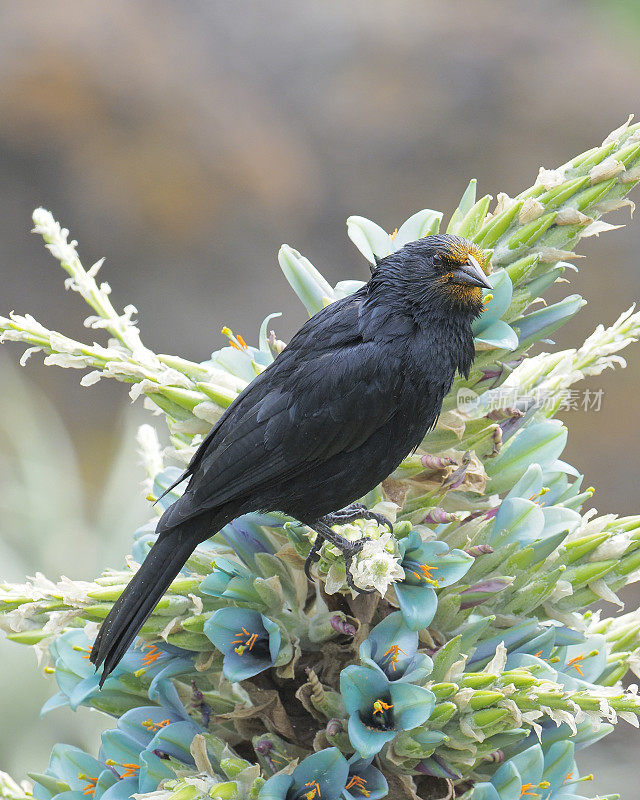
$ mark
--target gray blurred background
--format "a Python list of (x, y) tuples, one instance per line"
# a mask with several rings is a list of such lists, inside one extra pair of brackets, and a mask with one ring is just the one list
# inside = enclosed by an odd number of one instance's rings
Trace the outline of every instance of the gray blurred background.
[[(346, 237), (345, 218), (357, 212), (391, 230), (417, 209), (430, 207), (450, 212), (471, 177), (478, 178), (482, 192), (515, 194), (533, 181), (541, 164), (551, 167), (596, 144), (640, 106), (640, 9), (637, 0), (611, 2), (480, 0), (272, 0), (268, 3), (232, 3), (226, 0), (114, 0), (103, 4), (58, 0), (23, 3), (0, 0), (0, 312), (29, 312), (52, 328), (89, 339), (81, 323), (87, 312), (77, 296), (63, 292), (63, 273), (29, 231), (31, 209), (42, 204), (73, 231), (86, 267), (106, 255), (102, 278), (111, 282), (115, 305), (136, 304), (145, 341), (152, 349), (202, 360), (224, 343), (219, 330), (224, 323), (254, 341), (260, 320), (271, 311), (286, 312), (276, 331), (286, 339), (304, 318), (303, 311), (279, 272), (275, 253), (283, 241), (302, 251), (331, 281), (367, 275), (367, 265)], [(82, 390), (77, 372), (43, 367), (36, 356), (23, 371), (14, 368), (20, 349), (10, 344), (0, 349), (0, 574), (13, 581), (39, 570), (51, 576), (90, 577), (105, 564), (120, 565), (136, 524), (148, 515), (137, 486), (142, 478), (131, 436), (145, 412), (130, 406), (124, 385), (106, 382)], [(598, 489), (594, 502), (600, 512), (638, 513), (640, 347), (627, 351), (629, 369), (592, 379), (591, 386), (605, 388), (602, 411), (567, 413), (571, 434), (566, 455)], [(95, 748), (103, 719), (91, 711), (56, 711), (40, 723), (39, 706), (56, 689), (51, 678), (44, 680), (29, 649), (2, 641), (0, 767), (21, 778), (28, 769), (42, 771), (55, 740)], [(600, 320), (607, 325), (640, 294), (640, 223), (586, 242), (580, 248), (587, 256), (572, 284), (590, 303), (557, 337), (559, 346), (578, 345)], [(592, 792), (618, 789), (630, 800), (637, 756), (640, 736), (623, 722), (618, 733), (590, 752), (584, 770), (597, 773)], [(627, 607), (636, 607), (640, 593), (626, 592)]]

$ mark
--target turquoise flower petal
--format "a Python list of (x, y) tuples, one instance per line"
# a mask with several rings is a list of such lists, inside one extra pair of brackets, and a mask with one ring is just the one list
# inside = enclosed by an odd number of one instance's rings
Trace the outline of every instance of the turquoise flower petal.
[(223, 672), (230, 682), (241, 681), (273, 666), (279, 652), (282, 638), (280, 630), (277, 624), (257, 612), (246, 609), (228, 607), (217, 610), (205, 623), (203, 628), (204, 632), (220, 652), (224, 653)]
[(390, 685), (390, 694), (394, 709), (394, 717), (395, 727), (399, 730), (409, 730), (423, 724), (430, 716), (435, 705), (435, 697), (429, 689), (408, 683), (397, 682)]
[(245, 655), (240, 655), (230, 650), (225, 656), (223, 662), (223, 671), (228, 680), (232, 682), (240, 682), (256, 675), (272, 666), (272, 661), (267, 658), (257, 658), (253, 657), (249, 658)]
[(582, 521), (582, 517), (578, 512), (571, 509), (557, 506), (550, 506), (542, 509), (545, 521), (544, 528), (544, 537), (547, 538), (561, 532), (566, 531), (573, 533)]
[(293, 778), (289, 775), (280, 774), (270, 777), (261, 788), (258, 795), (258, 800), (284, 800), (289, 790), (293, 784)]
[(559, 420), (546, 420), (541, 422), (528, 425), (509, 441), (495, 458), (486, 461), (485, 468), (491, 480), (490, 486), (492, 492), (501, 493), (511, 488), (516, 480), (523, 475), (531, 463), (538, 463), (543, 467), (554, 462), (561, 454), (566, 444), (567, 430)]
[(292, 775), (294, 785), (302, 787), (315, 780), (319, 788), (318, 797), (324, 800), (334, 800), (341, 795), (346, 784), (349, 769), (347, 761), (336, 747), (332, 747), (317, 752), (306, 758), (297, 766)]
[(542, 749), (540, 745), (535, 745), (517, 754), (510, 759), (510, 763), (515, 766), (523, 783), (530, 783), (536, 785), (542, 780), (542, 775), (544, 767), (544, 757)]
[(438, 233), (443, 214), (440, 212), (429, 209), (422, 209), (411, 216), (402, 224), (392, 242), (392, 246), (394, 250), (398, 250), (406, 244), (417, 240), (426, 236)]
[(472, 324), (472, 331), (476, 337), (482, 334), (484, 330), (495, 322), (501, 319), (511, 303), (513, 292), (513, 286), (510, 278), (505, 269), (500, 269), (487, 276), (488, 281), (492, 287), (491, 293), (493, 297), (485, 306), (484, 310), (480, 317)]
[(554, 743), (545, 751), (544, 768), (542, 779), (550, 783), (552, 789), (561, 787), (568, 774), (575, 771), (575, 764), (574, 755), (575, 747), (573, 742), (567, 740)]
[(493, 785), (489, 783), (483, 782), (475, 785), (471, 794), (469, 800), (502, 800), (502, 799)]
[(500, 800), (520, 800), (521, 797), (522, 781), (517, 769), (509, 760), (498, 769), (492, 778), (491, 782), (497, 790)]
[(175, 772), (171, 769), (166, 760), (161, 758), (153, 752), (147, 751), (143, 751), (140, 755), (140, 770), (138, 777), (139, 793), (153, 792), (156, 789), (161, 781), (173, 778), (175, 778)]
[(533, 542), (542, 537), (545, 525), (545, 518), (542, 508), (536, 503), (531, 500), (518, 497), (514, 497), (503, 501), (494, 520), (494, 524), (488, 539), (489, 543), (499, 542), (506, 545), (515, 542), (525, 545)]
[(430, 587), (425, 585), (419, 586), (413, 586), (399, 581), (394, 586), (401, 612), (409, 629), (413, 631), (417, 631), (428, 626), (432, 621), (437, 609), (437, 597), (434, 590)]
[[(95, 796), (101, 800), (129, 800), (133, 794), (140, 791), (139, 784), (139, 779), (137, 778), (127, 778), (117, 781), (99, 795), (97, 790)], [(156, 784), (154, 788), (158, 786)]]
[(365, 282), (357, 280), (345, 280), (337, 283), (334, 288), (334, 293), (337, 299), (341, 299), (354, 293), (365, 285)]
[[(368, 637), (360, 646), (359, 654), (362, 661), (371, 660), (381, 667), (390, 680), (401, 677), (404, 673), (416, 654), (418, 647), (418, 634), (407, 627), (402, 614), (398, 612), (394, 612), (373, 628)], [(393, 648), (398, 648), (395, 652), (395, 661), (390, 657), (394, 654), (388, 652)]]
[(528, 499), (530, 497), (539, 495), (543, 486), (542, 468), (539, 464), (535, 463), (529, 465), (524, 473), (507, 494), (504, 499), (505, 501), (516, 497)]
[(494, 348), (512, 351), (517, 348), (519, 343), (518, 336), (514, 330), (508, 324), (502, 320), (497, 320), (484, 328), (479, 334), (474, 337), (476, 341), (490, 346)]
[(389, 691), (389, 681), (380, 669), (355, 665), (351, 665), (342, 670), (340, 677), (340, 691), (343, 697), (346, 709), (349, 714), (354, 714), (368, 706), (376, 699)]
[(348, 726), (348, 731), (350, 742), (357, 752), (362, 758), (368, 758), (373, 756), (379, 752), (385, 744), (393, 739), (396, 735), (397, 731), (393, 730), (389, 731), (375, 730), (364, 725), (357, 713), (350, 715)]
[(387, 796), (388, 790), (388, 783), (382, 772), (371, 764), (372, 758), (360, 759), (356, 754), (349, 759), (349, 774), (347, 782), (347, 787), (353, 775), (362, 779), (363, 785), (359, 786), (357, 781), (350, 788), (343, 791), (343, 798), (346, 800), (381, 800)]

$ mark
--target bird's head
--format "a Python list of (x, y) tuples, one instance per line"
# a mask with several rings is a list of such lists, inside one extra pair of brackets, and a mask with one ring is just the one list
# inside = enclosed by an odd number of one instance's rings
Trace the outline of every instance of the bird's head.
[(454, 235), (439, 234), (425, 237), (410, 243), (380, 261), (372, 276), (372, 283), (384, 282), (395, 286), (417, 308), (437, 307), (448, 312), (476, 318), (484, 309), (482, 288), (491, 289), (484, 268), (486, 259), (482, 250), (470, 241)]

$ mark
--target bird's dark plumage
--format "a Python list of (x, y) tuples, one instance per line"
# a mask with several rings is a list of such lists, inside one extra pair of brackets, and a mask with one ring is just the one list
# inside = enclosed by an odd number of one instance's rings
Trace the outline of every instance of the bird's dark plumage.
[(165, 511), (158, 524), (158, 540), (103, 624), (92, 649), (91, 662), (104, 665), (102, 680), (112, 671), (196, 545), (241, 514), (256, 510), (281, 511), (311, 526), (322, 517), (355, 501), (389, 475), (434, 425), (456, 371), (467, 375), (475, 353), (470, 323), (483, 311), (481, 286), (488, 286), (478, 265), (483, 253), (470, 243), (453, 236), (438, 235), (413, 242), (379, 262), (369, 282), (357, 292), (328, 306), (306, 322), (275, 361), (240, 394), (218, 421), (196, 453), (183, 477), (190, 480), (182, 497)]

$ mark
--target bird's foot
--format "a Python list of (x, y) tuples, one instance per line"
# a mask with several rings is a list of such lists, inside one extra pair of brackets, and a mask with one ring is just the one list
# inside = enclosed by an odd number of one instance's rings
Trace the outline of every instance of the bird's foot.
[(358, 519), (371, 520), (375, 520), (379, 525), (386, 526), (393, 532), (393, 526), (389, 519), (383, 515), (372, 511), (368, 509), (362, 503), (354, 503), (344, 508), (324, 516), (321, 520), (330, 526), (338, 524), (339, 525), (348, 523)]
[[(333, 514), (328, 517), (324, 517), (309, 526), (317, 533), (316, 538), (311, 550), (305, 562), (304, 569), (308, 579), (313, 580), (310, 572), (311, 566), (320, 559), (319, 551), (325, 540), (340, 550), (344, 558), (347, 584), (353, 591), (366, 594), (374, 590), (366, 590), (354, 585), (351, 569), (352, 560), (362, 549), (365, 542), (369, 541), (369, 537), (364, 536), (354, 542), (350, 541), (343, 536), (335, 532), (329, 525), (334, 524), (343, 524), (333, 521)], [(362, 518), (362, 512), (358, 510), (358, 517), (355, 516), (351, 519)], [(330, 518), (331, 522), (326, 521)]]

